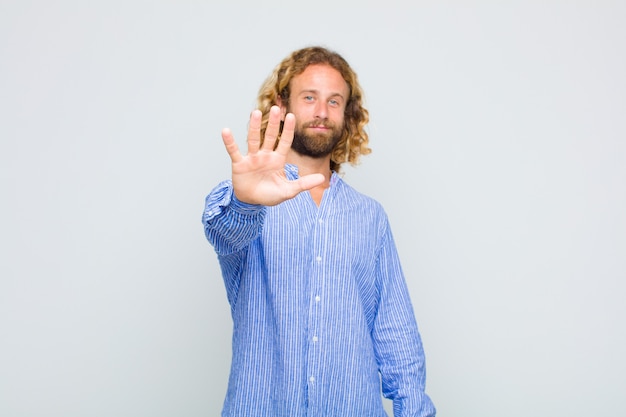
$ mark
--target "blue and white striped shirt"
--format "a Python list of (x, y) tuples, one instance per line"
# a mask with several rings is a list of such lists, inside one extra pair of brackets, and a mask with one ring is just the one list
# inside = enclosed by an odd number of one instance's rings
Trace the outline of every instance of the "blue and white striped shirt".
[[(231, 371), (222, 417), (386, 417), (381, 398), (381, 379), (383, 395), (394, 400), (394, 416), (435, 416), (435, 409), (425, 390), (425, 364), (421, 340), (386, 214), (379, 203), (357, 192), (334, 173), (319, 208), (307, 192), (273, 207), (245, 204), (234, 198), (231, 180), (220, 183), (207, 197), (203, 218), (206, 236), (218, 255), (234, 322)], [(286, 164), (287, 178), (297, 179), (297, 167)]]

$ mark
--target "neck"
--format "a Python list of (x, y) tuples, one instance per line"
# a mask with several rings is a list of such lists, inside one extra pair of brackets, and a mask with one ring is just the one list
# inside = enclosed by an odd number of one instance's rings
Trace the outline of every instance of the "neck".
[(301, 155), (292, 150), (287, 156), (286, 162), (297, 166), (300, 177), (301, 176), (317, 173), (319, 173), (325, 176), (326, 181), (322, 184), (323, 188), (328, 188), (331, 175), (330, 164), (330, 155), (320, 158), (315, 158)]

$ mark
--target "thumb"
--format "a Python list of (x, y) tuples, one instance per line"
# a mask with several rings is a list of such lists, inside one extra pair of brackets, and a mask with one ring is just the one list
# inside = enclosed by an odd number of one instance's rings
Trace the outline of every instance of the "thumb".
[(324, 183), (325, 179), (324, 175), (319, 173), (312, 174), (306, 175), (294, 181), (293, 180), (293, 185), (297, 188), (297, 192), (301, 192), (304, 191), (309, 190)]

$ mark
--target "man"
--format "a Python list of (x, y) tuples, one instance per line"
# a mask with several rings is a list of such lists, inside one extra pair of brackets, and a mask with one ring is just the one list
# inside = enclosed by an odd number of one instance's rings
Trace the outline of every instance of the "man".
[(394, 416), (435, 416), (434, 406), (425, 392), (425, 369), (423, 348), (386, 213), (378, 202), (355, 191), (337, 175), (343, 162), (356, 163), (361, 155), (369, 153), (368, 136), (363, 129), (370, 117), (362, 105), (362, 92), (353, 70), (341, 56), (322, 47), (309, 47), (294, 52), (278, 65), (259, 91), (259, 109), (251, 112), (246, 156), (241, 153), (229, 128), (222, 131), (223, 141), (232, 162), (232, 179), (222, 182), (207, 196), (203, 219), (206, 236), (217, 252), (234, 323), (232, 367), (222, 416), (269, 417), (384, 417), (381, 393), (394, 401)]

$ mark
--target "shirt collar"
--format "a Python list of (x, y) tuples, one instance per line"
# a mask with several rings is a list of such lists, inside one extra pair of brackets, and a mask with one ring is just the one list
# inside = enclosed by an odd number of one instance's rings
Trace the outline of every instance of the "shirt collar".
[[(294, 180), (298, 178), (299, 178), (298, 172), (298, 168), (296, 165), (287, 163), (286, 165), (285, 163), (285, 169), (286, 175), (289, 180)], [(330, 183), (331, 186), (336, 183), (339, 178), (339, 177), (335, 171), (334, 170), (331, 174)]]

